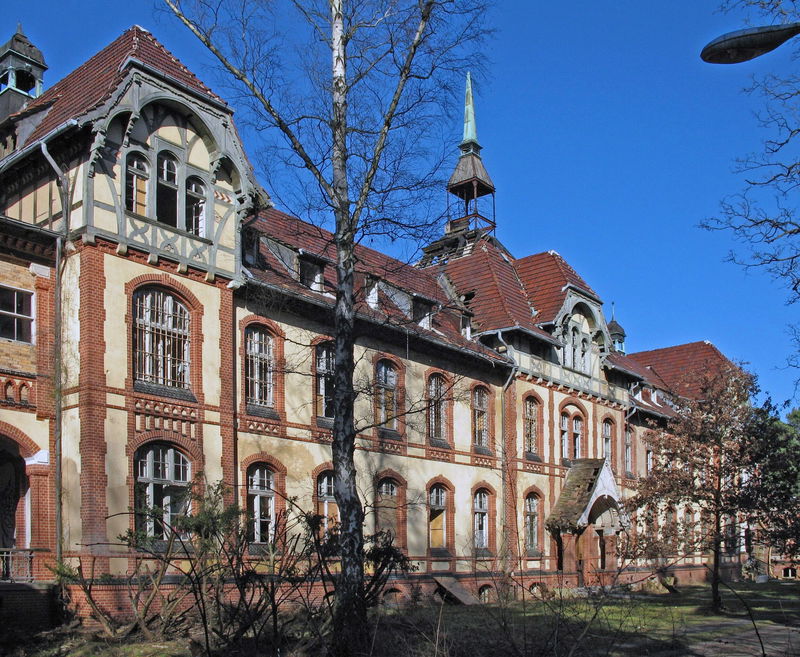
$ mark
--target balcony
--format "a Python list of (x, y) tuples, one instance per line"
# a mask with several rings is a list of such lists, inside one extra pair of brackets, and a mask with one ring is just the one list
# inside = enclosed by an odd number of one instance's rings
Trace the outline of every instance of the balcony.
[(30, 550), (6, 548), (0, 548), (0, 582), (33, 582), (33, 567), (34, 551)]

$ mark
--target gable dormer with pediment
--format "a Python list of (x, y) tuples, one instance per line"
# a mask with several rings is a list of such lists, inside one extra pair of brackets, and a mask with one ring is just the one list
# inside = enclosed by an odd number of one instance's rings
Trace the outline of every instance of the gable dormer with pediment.
[(94, 141), (85, 178), (85, 197), (91, 200), (83, 215), (86, 235), (106, 237), (118, 242), (122, 249), (131, 248), (146, 252), (149, 256), (177, 262), (180, 268), (191, 267), (216, 275), (235, 277), (239, 269), (240, 217), (248, 211), (253, 189), (247, 162), (232, 123), (230, 111), (220, 103), (201, 101), (151, 74), (134, 68), (108, 111), (93, 124)]

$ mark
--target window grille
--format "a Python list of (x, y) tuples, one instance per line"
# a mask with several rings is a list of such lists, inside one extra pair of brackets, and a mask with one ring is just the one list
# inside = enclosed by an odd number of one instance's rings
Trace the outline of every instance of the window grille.
[(488, 447), (489, 442), (488, 421), (488, 394), (485, 388), (480, 387), (473, 390), (473, 442), (475, 446), (484, 448)]
[(247, 328), (245, 340), (246, 344), (246, 403), (270, 407), (274, 407), (274, 365), (273, 338), (268, 331), (260, 327)]
[(435, 440), (442, 441), (446, 440), (444, 424), (445, 423), (444, 392), (444, 379), (441, 375), (435, 374), (429, 378), (428, 385), (428, 434), (430, 440)]
[(527, 397), (524, 403), (524, 437), (525, 443), (524, 448), (527, 453), (535, 453), (539, 450), (537, 449), (538, 435), (538, 403), (531, 397)]
[(169, 293), (159, 289), (148, 289), (138, 292), (134, 297), (134, 314), (135, 318), (134, 341), (134, 377), (139, 381), (183, 389), (189, 389), (190, 342), (189, 327), (190, 319), (188, 309)]

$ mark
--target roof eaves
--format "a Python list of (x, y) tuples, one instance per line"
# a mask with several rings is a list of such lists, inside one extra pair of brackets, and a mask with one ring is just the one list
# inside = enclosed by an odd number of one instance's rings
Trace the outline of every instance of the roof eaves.
[[(415, 336), (432, 344), (475, 358), (485, 361), (493, 366), (502, 365), (512, 367), (513, 363), (510, 358), (499, 355), (493, 358), (474, 350), (464, 348), (445, 340), (437, 339), (430, 335), (414, 332)], [(300, 298), (299, 294), (291, 292), (284, 287), (258, 280), (249, 270), (244, 270), (245, 274), (244, 285), (253, 284), (286, 295), (294, 296)], [(332, 309), (330, 303), (308, 295), (303, 295), (302, 300), (316, 306), (328, 310)], [(376, 323), (375, 318), (357, 311), (356, 318), (371, 323)], [(393, 328), (391, 324), (382, 323), (383, 326)]]
[(209, 94), (201, 92), (175, 77), (168, 74), (160, 69), (130, 55), (120, 64), (120, 72), (129, 66), (134, 66), (141, 69), (148, 74), (153, 75), (163, 80), (200, 100), (209, 104), (229, 114), (233, 114), (233, 111), (227, 103)]
[(74, 117), (58, 126), (46, 134), (27, 145), (18, 151), (12, 153), (5, 158), (0, 160), (0, 172), (27, 156), (40, 147), (40, 145), (46, 143), (53, 138), (73, 127), (78, 127), (79, 123)]
[(514, 326), (501, 327), (494, 329), (478, 332), (471, 334), (475, 337), (480, 337), (484, 335), (488, 335), (497, 334), (498, 332), (517, 331), (539, 340), (543, 341), (558, 347), (562, 347), (563, 343), (558, 339), (548, 335), (544, 335), (518, 325), (512, 325)]

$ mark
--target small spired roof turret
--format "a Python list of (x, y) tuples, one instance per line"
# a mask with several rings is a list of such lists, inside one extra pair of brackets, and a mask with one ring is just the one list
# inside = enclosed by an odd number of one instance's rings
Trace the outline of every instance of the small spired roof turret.
[(612, 319), (607, 325), (614, 349), (621, 353), (625, 353), (625, 342), (626, 334), (624, 328), (615, 320), (615, 311), (613, 301), (612, 303)]
[(482, 148), (478, 141), (471, 79), (471, 75), (467, 73), (465, 100), (463, 139), (459, 145), (461, 155), (447, 185), (447, 191), (464, 201), (464, 218), (471, 216), (481, 219), (493, 227), (495, 223), (487, 219), (480, 214), (477, 209), (477, 199), (484, 196), (495, 192), (495, 187), (481, 159), (480, 152)]
[(43, 75), (47, 67), (41, 51), (31, 43), (22, 31), (22, 26), (18, 25), (17, 31), (0, 49), (0, 120), (22, 109), (31, 98), (36, 98), (43, 92)]

